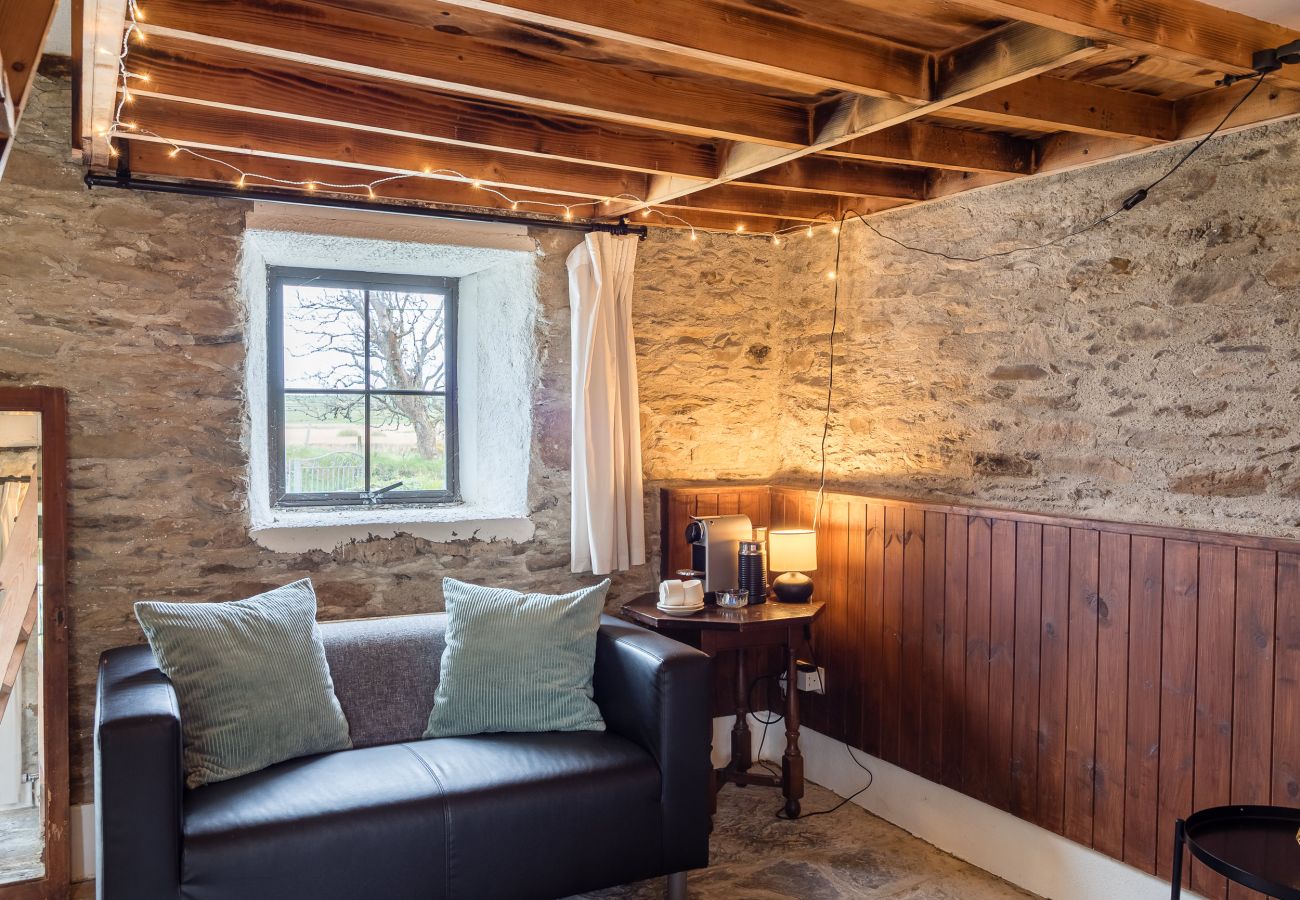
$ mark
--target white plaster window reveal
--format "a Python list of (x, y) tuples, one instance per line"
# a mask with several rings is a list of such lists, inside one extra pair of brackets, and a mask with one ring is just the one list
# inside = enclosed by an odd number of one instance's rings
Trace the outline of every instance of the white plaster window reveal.
[[(242, 253), (241, 292), (245, 306), (248, 348), (245, 443), (249, 461), (250, 531), (257, 543), (276, 552), (331, 550), (345, 542), (408, 533), (437, 543), (469, 539), (527, 541), (534, 535), (526, 497), (533, 435), (531, 400), (540, 376), (535, 337), (538, 302), (535, 240), (521, 227), (458, 222), (431, 218), (258, 203), (248, 217)], [(273, 508), (270, 503), (267, 404), (267, 268), (281, 266), (459, 278), (457, 357), (460, 503), (419, 506)]]

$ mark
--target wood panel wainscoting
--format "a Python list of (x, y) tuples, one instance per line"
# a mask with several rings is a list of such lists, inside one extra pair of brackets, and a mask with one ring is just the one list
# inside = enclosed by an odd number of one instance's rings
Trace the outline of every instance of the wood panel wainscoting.
[[(1199, 808), (1235, 802), (1300, 806), (1300, 542), (825, 492), (818, 522), (817, 597), (829, 604), (814, 634), (817, 662), (827, 668), (827, 693), (806, 696), (804, 722), (811, 728), (1162, 878), (1170, 875), (1174, 820)], [(757, 526), (813, 526), (818, 492), (793, 486), (692, 486), (663, 488), (661, 502), (665, 573), (690, 564), (682, 533), (691, 515), (747, 513)], [(1191, 887), (1208, 897), (1253, 896), (1220, 878), (1195, 862)]]

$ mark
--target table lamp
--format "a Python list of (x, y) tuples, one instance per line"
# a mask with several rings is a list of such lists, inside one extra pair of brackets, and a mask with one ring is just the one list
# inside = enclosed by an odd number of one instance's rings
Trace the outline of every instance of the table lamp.
[(772, 582), (776, 600), (789, 603), (803, 603), (809, 600), (813, 592), (813, 581), (804, 573), (817, 570), (816, 533), (810, 529), (781, 529), (770, 531), (768, 537), (769, 569), (782, 573)]

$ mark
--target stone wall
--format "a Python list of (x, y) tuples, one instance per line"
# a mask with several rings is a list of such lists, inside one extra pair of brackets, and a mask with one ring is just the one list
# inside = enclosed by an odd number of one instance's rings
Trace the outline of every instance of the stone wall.
[[(955, 262), (907, 251), (851, 223), (844, 231), (834, 413), (828, 447), (830, 481), (867, 492), (965, 500), (1017, 509), (1287, 537), (1300, 537), (1300, 164), (1300, 119), (1217, 138), (1133, 212), (1053, 248), (975, 263)], [(1008, 185), (871, 220), (882, 232), (910, 243), (967, 257), (1039, 242), (1094, 219), (1171, 166), (1184, 146), (1046, 179)], [(782, 471), (799, 482), (816, 477), (825, 396), (833, 238), (825, 234), (812, 249), (792, 240), (792, 264), (803, 270), (804, 303), (789, 306), (787, 378), (783, 383)]]
[[(580, 237), (565, 231), (536, 230), (542, 252), (536, 342), (541, 383), (532, 399), (534, 429), (528, 497), (536, 537), (523, 543), (468, 540), (436, 544), (407, 535), (346, 544), (329, 553), (274, 554), (249, 539), (244, 434), (244, 322), (237, 282), (246, 203), (84, 188), (79, 167), (69, 161), (71, 105), (68, 81), (41, 77), (0, 190), (0, 385), (51, 384), (69, 390), (73, 803), (90, 802), (90, 735), (96, 660), (109, 647), (142, 640), (130, 607), (140, 597), (215, 600), (243, 597), (308, 574), (318, 589), (322, 619), (440, 610), (443, 575), (528, 589), (563, 590), (593, 578), (569, 574), (569, 342), (566, 255)], [(664, 369), (646, 365), (643, 400), (650, 478), (690, 477), (692, 460), (714, 459), (718, 476), (758, 478), (775, 471), (773, 416), (757, 435), (735, 428), (744, 398), (714, 401), (713, 377), (724, 372), (734, 394), (759, 377), (770, 395), (776, 389), (769, 331), (740, 306), (725, 328), (701, 313), (686, 350)], [(779, 306), (763, 273), (772, 267), (772, 249), (760, 241), (708, 237), (694, 244), (681, 235), (660, 232), (642, 246), (636, 326), (647, 355), (675, 347), (685, 328), (672, 309), (704, 310), (742, 288), (768, 311)], [(616, 577), (612, 603), (653, 586), (651, 565)]]

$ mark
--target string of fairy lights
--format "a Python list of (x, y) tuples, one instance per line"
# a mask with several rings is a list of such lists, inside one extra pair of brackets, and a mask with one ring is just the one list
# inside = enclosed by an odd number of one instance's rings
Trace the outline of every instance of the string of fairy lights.
[[(129, 61), (132, 42), (145, 43), (147, 34), (141, 24), (147, 20), (137, 0), (127, 0), (128, 17), (117, 62), (119, 87), (111, 124), (97, 133), (108, 141), (110, 157), (117, 158), (121, 153), (114, 140), (143, 137), (165, 145), (173, 158), (184, 154), (228, 171), (234, 186), (240, 188), (261, 185), (302, 189), (310, 193), (321, 190), (344, 193), (364, 191), (368, 200), (380, 199), (379, 189), (388, 184), (415, 179), (431, 179), (459, 182), (497, 198), (514, 211), (558, 211), (565, 221), (574, 221), (576, 211), (592, 206), (591, 217), (600, 216), (600, 208), (622, 201), (645, 205), (645, 198), (627, 193), (586, 201), (566, 203), (514, 196), (493, 185), (450, 168), (426, 166), (419, 172), (402, 172), (367, 180), (336, 182), (320, 179), (288, 179), (257, 171), (202, 151), (147, 128), (128, 118), (128, 108), (134, 100), (132, 83), (149, 84), (149, 73), (132, 71)], [(815, 227), (828, 226), (837, 235), (841, 224), (831, 212), (821, 215), (825, 222), (801, 223), (766, 231), (750, 231), (744, 223), (733, 228), (736, 234), (766, 239), (779, 246), (791, 234), (804, 233), (808, 237), (814, 237)], [(681, 216), (648, 205), (639, 210), (643, 220), (655, 216), (666, 224), (681, 226), (689, 230), (690, 241), (698, 240), (697, 227)]]

